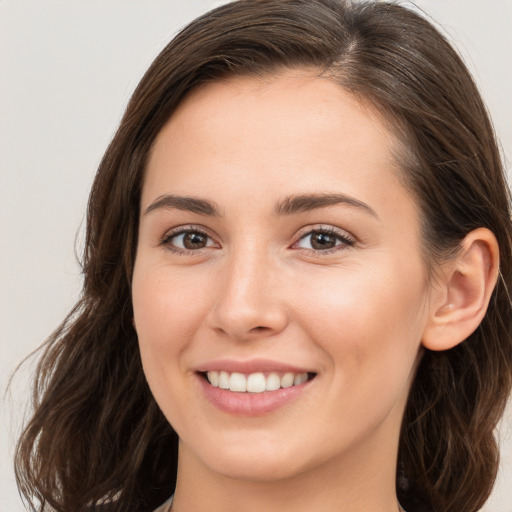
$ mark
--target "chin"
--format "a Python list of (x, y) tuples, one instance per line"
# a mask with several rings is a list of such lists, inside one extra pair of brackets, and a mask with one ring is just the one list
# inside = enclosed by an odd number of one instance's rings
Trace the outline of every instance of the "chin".
[(221, 464), (218, 459), (210, 468), (217, 473), (227, 478), (238, 480), (257, 482), (268, 482), (285, 480), (293, 477), (302, 472), (301, 468), (290, 463), (290, 460), (283, 457), (278, 460), (274, 458), (249, 456), (244, 460), (240, 460), (239, 456), (237, 461), (226, 458)]
[(321, 463), (317, 454), (309, 460), (303, 446), (286, 446), (286, 442), (272, 443), (267, 440), (258, 442), (253, 439), (247, 441), (243, 444), (217, 440), (216, 445), (210, 444), (206, 450), (196, 450), (196, 456), (202, 465), (210, 471), (230, 479), (258, 482), (267, 482), (285, 480), (296, 476)]

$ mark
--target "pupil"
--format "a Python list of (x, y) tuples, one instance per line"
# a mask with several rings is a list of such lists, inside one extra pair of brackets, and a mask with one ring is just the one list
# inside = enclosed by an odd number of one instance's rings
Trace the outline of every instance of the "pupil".
[(198, 233), (189, 233), (185, 235), (184, 240), (184, 246), (188, 249), (194, 249), (201, 248), (205, 246), (205, 237), (202, 235)]
[(331, 248), (335, 246), (335, 240), (333, 236), (325, 233), (314, 233), (312, 241), (312, 247), (316, 249), (323, 249), (323, 250)]

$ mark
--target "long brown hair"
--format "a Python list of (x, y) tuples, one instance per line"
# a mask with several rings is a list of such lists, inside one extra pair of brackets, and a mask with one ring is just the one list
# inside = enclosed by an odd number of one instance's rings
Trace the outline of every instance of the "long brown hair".
[(487, 499), (495, 480), (499, 453), (493, 434), (512, 386), (512, 312), (509, 291), (512, 287), (512, 232), (509, 197), (493, 129), (477, 89), (461, 59), (434, 27), (419, 15), (393, 3), (322, 0), (243, 0), (222, 6), (189, 24), (156, 58), (134, 92), (118, 130), (99, 167), (89, 200), (85, 250), (83, 258), (84, 288), (78, 304), (46, 343), (36, 374), (33, 396), (35, 411), (17, 446), (16, 469), (20, 490), (36, 510), (77, 511), (89, 510), (150, 511), (172, 493), (176, 480), (177, 436), (155, 404), (144, 377), (133, 327), (130, 287), (137, 239), (139, 202), (146, 160), (154, 139), (188, 91), (204, 83), (232, 75), (265, 75), (287, 67), (308, 67), (328, 75), (342, 87), (376, 106), (390, 122), (402, 143), (402, 178), (420, 206), (425, 262), (430, 268), (453, 252), (468, 232), (481, 226), (492, 230), (500, 244), (501, 274), (486, 315), (478, 330), (456, 348), (443, 352), (424, 351), (413, 383), (402, 426), (397, 473), (397, 494), (408, 511), (467, 512), (477, 511)]

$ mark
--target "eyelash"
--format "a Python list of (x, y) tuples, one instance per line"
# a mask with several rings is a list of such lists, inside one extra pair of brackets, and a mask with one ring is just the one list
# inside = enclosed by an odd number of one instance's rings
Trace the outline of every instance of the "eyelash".
[[(317, 250), (313, 249), (297, 248), (299, 252), (320, 257), (353, 247), (357, 241), (345, 232), (331, 226), (327, 227), (321, 227), (310, 229), (299, 236), (298, 240), (292, 244), (292, 248), (308, 237), (317, 234), (325, 234), (333, 237), (340, 243), (329, 249), (321, 249)], [(204, 231), (197, 227), (189, 226), (191, 227), (180, 228), (176, 231), (173, 231), (164, 235), (159, 244), (175, 254), (182, 255), (195, 255), (201, 252), (203, 248), (194, 250), (177, 248), (171, 243), (172, 240), (181, 235), (192, 233), (198, 234), (211, 240), (213, 239)]]

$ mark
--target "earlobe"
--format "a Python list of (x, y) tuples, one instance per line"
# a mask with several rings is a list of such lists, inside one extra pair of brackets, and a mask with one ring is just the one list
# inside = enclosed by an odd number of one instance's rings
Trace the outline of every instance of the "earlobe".
[(485, 228), (478, 228), (467, 235), (461, 243), (461, 248), (456, 257), (442, 266), (442, 278), (436, 283), (430, 310), (430, 317), (422, 338), (423, 347), (436, 351), (450, 349), (463, 341), (475, 331), (485, 316), (492, 292), (497, 280), (499, 265), (499, 250), (497, 241), (493, 233)]

